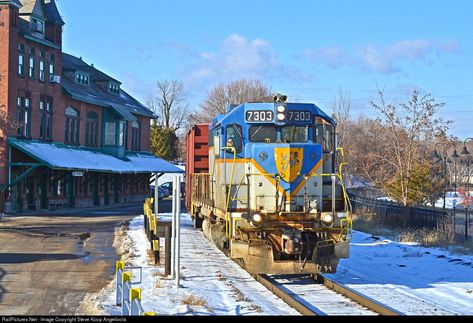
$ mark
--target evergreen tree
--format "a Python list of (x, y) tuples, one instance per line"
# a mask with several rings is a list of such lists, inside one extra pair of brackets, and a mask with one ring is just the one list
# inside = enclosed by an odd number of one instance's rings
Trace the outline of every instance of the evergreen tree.
[(177, 156), (177, 137), (174, 130), (170, 128), (165, 128), (160, 126), (155, 120), (151, 126), (150, 135), (150, 140), (151, 152), (158, 157), (162, 158), (166, 160), (170, 161), (174, 160)]
[[(433, 204), (439, 196), (437, 192), (441, 192), (445, 184), (445, 180), (436, 178), (432, 176), (432, 166), (426, 161), (422, 162), (418, 162), (414, 164), (411, 170), (410, 177), (406, 178), (402, 177), (399, 173), (385, 188), (390, 197), (397, 201), (401, 201), (403, 199), (404, 193), (401, 189), (402, 186), (407, 187), (407, 200), (405, 205), (410, 205), (408, 206), (423, 204), (429, 202)], [(436, 198), (432, 202), (432, 196), (437, 193)], [(405, 181), (404, 184), (400, 182)]]

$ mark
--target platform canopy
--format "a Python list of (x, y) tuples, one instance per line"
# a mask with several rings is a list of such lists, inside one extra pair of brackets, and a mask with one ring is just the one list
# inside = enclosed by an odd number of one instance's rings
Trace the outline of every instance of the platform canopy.
[(22, 140), (14, 138), (9, 138), (8, 143), (12, 146), (35, 160), (41, 165), (52, 169), (65, 170), (74, 170), (91, 171), (115, 173), (183, 173), (184, 170), (160, 158), (156, 157), (150, 153), (140, 152), (125, 152), (125, 159), (121, 159), (97, 149), (86, 148), (67, 145), (60, 143), (48, 143), (32, 140)]

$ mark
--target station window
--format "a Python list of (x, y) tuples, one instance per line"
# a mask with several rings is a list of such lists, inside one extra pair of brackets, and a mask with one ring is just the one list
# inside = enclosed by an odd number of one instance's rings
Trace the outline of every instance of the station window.
[(17, 113), (18, 129), (17, 136), (22, 137), (30, 138), (31, 134), (31, 123), (30, 125), (31, 117), (31, 102), (29, 97), (17, 97)]
[(114, 146), (116, 145), (116, 123), (114, 122), (106, 122), (105, 125), (105, 145)]
[(89, 76), (81, 73), (77, 73), (76, 76), (76, 83), (81, 85), (88, 86), (89, 84)]
[(25, 60), (24, 46), (23, 44), (19, 44), (18, 47), (18, 52), (19, 50), (18, 57), (18, 75), (22, 77), (24, 76), (24, 58)]
[(34, 48), (30, 48), (29, 55), (29, 77), (30, 79), (34, 79), (35, 75), (35, 55), (35, 50)]
[(110, 83), (109, 86), (109, 90), (110, 92), (115, 94), (119, 94), (120, 89), (119, 85), (112, 83)]
[(39, 67), (39, 80), (44, 82), (45, 80), (45, 52), (43, 49), (41, 52), (40, 50)]
[(75, 109), (69, 106), (66, 110), (66, 114), (65, 137), (65, 142), (68, 143), (79, 144), (79, 135), (80, 125), (79, 112)]
[(97, 137), (98, 139), (98, 116), (96, 112), (90, 111), (92, 112), (87, 113), (86, 118), (86, 146), (90, 146), (95, 147), (98, 145)]

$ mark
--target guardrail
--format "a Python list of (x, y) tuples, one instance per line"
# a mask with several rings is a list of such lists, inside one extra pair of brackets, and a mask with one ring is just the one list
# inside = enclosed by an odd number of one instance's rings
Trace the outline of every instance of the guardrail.
[[(132, 287), (132, 284), (137, 284), (141, 283), (142, 270), (141, 267), (125, 267), (124, 261), (116, 261), (116, 305), (121, 307), (123, 316), (153, 316), (158, 315), (154, 312), (146, 312), (143, 308), (141, 302), (142, 297), (141, 288), (136, 288)], [(132, 282), (133, 273), (128, 270), (135, 270), (140, 269), (139, 282)]]

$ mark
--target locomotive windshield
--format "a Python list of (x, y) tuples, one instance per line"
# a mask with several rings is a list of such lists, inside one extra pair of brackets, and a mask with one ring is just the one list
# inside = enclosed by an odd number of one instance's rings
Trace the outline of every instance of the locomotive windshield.
[(250, 141), (255, 142), (275, 142), (277, 139), (277, 134), (275, 126), (269, 125), (261, 125), (259, 126), (251, 126), (249, 129), (249, 137)]
[(298, 126), (292, 125), (294, 126), (286, 126), (282, 127), (281, 132), (281, 137), (282, 141), (287, 143), (294, 142), (306, 142), (308, 141), (309, 131), (309, 127), (308, 125), (304, 126)]

